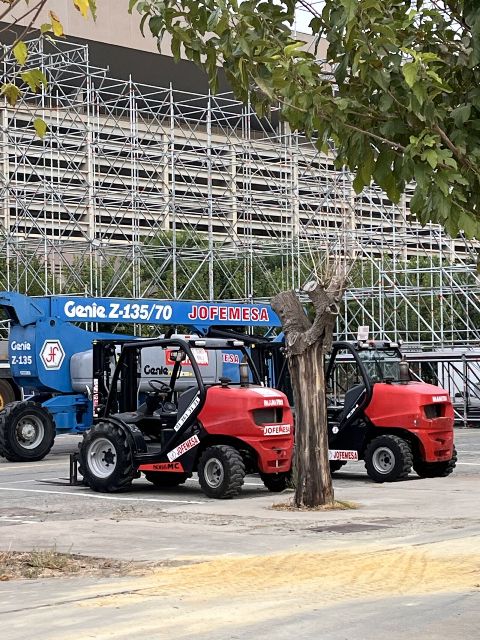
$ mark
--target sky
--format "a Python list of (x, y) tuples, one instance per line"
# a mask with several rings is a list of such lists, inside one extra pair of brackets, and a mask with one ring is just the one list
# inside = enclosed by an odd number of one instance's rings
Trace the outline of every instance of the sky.
[[(299, 6), (296, 12), (296, 29), (301, 32), (306, 33), (311, 33), (311, 30), (307, 27), (312, 18), (312, 14), (303, 8)], [(309, 0), (308, 4), (313, 7), (316, 11), (320, 12), (324, 3), (323, 0)]]

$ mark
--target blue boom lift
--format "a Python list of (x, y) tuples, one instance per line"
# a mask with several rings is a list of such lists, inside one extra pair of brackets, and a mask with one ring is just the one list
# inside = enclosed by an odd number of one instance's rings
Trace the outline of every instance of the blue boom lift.
[[(9, 346), (9, 365), (14, 382), (25, 390), (28, 399), (11, 402), (0, 413), (0, 455), (11, 461), (28, 461), (41, 460), (50, 451), (57, 433), (82, 433), (92, 426), (94, 401), (92, 342), (120, 336), (81, 328), (79, 324), (116, 324), (182, 326), (205, 335), (211, 327), (280, 327), (279, 319), (268, 305), (240, 304), (217, 302), (155, 300), (151, 299), (93, 298), (74, 296), (55, 296), (31, 297), (4, 291), (0, 296), (0, 305), (10, 321)], [(232, 363), (229, 354), (225, 354), (224, 369)]]

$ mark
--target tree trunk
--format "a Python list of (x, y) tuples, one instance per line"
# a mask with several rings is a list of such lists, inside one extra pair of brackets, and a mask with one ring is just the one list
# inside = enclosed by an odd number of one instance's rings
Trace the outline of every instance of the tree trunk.
[(289, 367), (294, 395), (296, 423), (296, 429), (295, 468), (297, 473), (295, 480), (295, 506), (313, 507), (333, 502), (334, 494), (329, 467), (328, 454), (328, 436), (326, 426), (325, 386), (324, 373), (324, 353), (323, 344), (318, 342), (307, 349), (300, 355), (289, 358)]
[(326, 408), (325, 377), (325, 354), (330, 350), (334, 325), (344, 290), (345, 272), (334, 275), (327, 287), (316, 282), (309, 283), (304, 289), (313, 303), (316, 314), (313, 323), (307, 318), (300, 301), (294, 291), (282, 292), (272, 299), (272, 307), (280, 318), (285, 335), (286, 354), (291, 377), (295, 407), (295, 468), (296, 472), (295, 485), (295, 506), (315, 507), (333, 502), (334, 496), (328, 457), (328, 434)]

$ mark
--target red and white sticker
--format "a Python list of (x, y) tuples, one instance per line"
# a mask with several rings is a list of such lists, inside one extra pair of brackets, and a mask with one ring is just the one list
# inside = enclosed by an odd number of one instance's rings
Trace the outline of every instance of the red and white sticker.
[(283, 406), (283, 399), (281, 398), (274, 398), (270, 399), (265, 399), (264, 402), (264, 407), (272, 407)]
[(167, 454), (167, 456), (170, 462), (175, 460), (182, 455), (199, 444), (200, 441), (197, 435), (194, 435), (179, 445), (174, 449)]
[(333, 460), (348, 461), (358, 460), (358, 452), (355, 450), (329, 450), (329, 460)]
[(446, 395), (436, 395), (438, 396), (433, 396), (432, 399), (433, 402), (447, 402), (448, 400), (448, 396)]
[[(209, 362), (208, 352), (202, 348), (191, 348), (192, 352), (196, 361), (199, 366), (208, 366)], [(176, 353), (177, 350), (166, 349), (166, 364), (171, 366), (175, 364), (175, 359), (176, 358), (172, 357), (172, 353)], [(183, 366), (191, 366), (191, 361), (187, 356), (182, 363)]]
[(264, 425), (263, 432), (265, 436), (282, 435), (290, 434), (291, 430), (291, 424), (279, 424), (281, 425), (275, 424), (277, 425)]
[(165, 462), (161, 463), (156, 463), (140, 465), (137, 470), (144, 471), (170, 472), (183, 472), (184, 470), (183, 465), (179, 462)]

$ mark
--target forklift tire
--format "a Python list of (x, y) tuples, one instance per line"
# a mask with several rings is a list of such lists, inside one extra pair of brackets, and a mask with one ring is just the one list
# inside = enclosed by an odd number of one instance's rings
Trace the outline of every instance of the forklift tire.
[(281, 492), (289, 487), (290, 473), (279, 473), (275, 474), (259, 474), (266, 488), (271, 492)]
[(414, 461), (413, 466), (416, 473), (422, 478), (446, 477), (450, 475), (456, 467), (457, 459), (457, 452), (454, 446), (452, 458), (449, 461), (428, 463), (421, 460)]
[(231, 498), (240, 492), (244, 482), (245, 472), (245, 465), (240, 454), (234, 447), (226, 445), (215, 445), (208, 448), (201, 454), (198, 465), (198, 477), (201, 488), (208, 497), (220, 499), (226, 499)]
[(382, 483), (395, 481), (405, 479), (410, 472), (413, 462), (412, 450), (409, 443), (405, 440), (397, 436), (391, 435), (382, 435), (371, 441), (367, 447), (364, 457), (366, 470), (369, 476), (376, 482)]
[(80, 466), (84, 481), (92, 490), (100, 492), (118, 492), (128, 489), (136, 474), (133, 462), (132, 451), (126, 434), (123, 429), (113, 424), (101, 421), (84, 434), (80, 449)]
[(0, 411), (5, 409), (6, 405), (10, 403), (15, 401), (16, 397), (15, 396), (15, 392), (11, 385), (6, 380), (0, 379)]
[(17, 401), (9, 403), (0, 413), (0, 455), (13, 462), (28, 462), (41, 460), (48, 454), (54, 444), (55, 434), (55, 425), (50, 412), (39, 404), (31, 401)]
[(329, 462), (330, 472), (332, 474), (340, 470), (346, 463), (345, 461), (335, 460)]
[(189, 474), (184, 473), (166, 472), (146, 472), (145, 475), (146, 480), (150, 482), (158, 488), (169, 488), (178, 486), (184, 483), (187, 479)]

